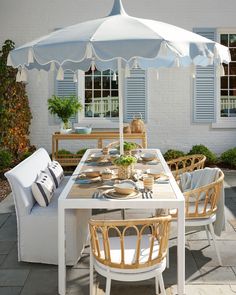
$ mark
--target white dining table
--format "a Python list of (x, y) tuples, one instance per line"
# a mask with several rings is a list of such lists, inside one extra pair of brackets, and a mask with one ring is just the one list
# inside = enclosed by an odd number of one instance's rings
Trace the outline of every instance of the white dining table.
[(66, 210), (71, 209), (85, 209), (89, 210), (94, 209), (144, 209), (151, 210), (160, 208), (165, 209), (178, 209), (177, 226), (177, 289), (178, 295), (185, 295), (185, 202), (184, 197), (177, 184), (160, 150), (158, 149), (147, 149), (141, 151), (155, 153), (159, 160), (158, 164), (165, 174), (169, 176), (169, 182), (164, 184), (160, 184), (156, 186), (157, 192), (156, 197), (145, 199), (141, 198), (137, 199), (126, 199), (124, 200), (100, 198), (83, 198), (80, 196), (76, 196), (70, 197), (70, 193), (75, 185), (79, 173), (88, 166), (87, 162), (89, 155), (102, 151), (97, 149), (91, 149), (87, 150), (61, 194), (58, 200), (58, 291), (60, 295), (66, 295), (66, 263), (65, 259), (66, 247), (65, 218)]

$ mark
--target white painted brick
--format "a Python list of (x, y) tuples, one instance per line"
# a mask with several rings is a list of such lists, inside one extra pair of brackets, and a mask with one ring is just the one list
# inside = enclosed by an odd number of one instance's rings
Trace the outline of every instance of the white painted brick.
[[(192, 124), (191, 116), (192, 108), (191, 104), (192, 96), (191, 80), (188, 69), (162, 69), (160, 73), (160, 80), (156, 81), (155, 72), (150, 71), (148, 84), (149, 88), (149, 114), (147, 130), (148, 134), (148, 143), (150, 147), (159, 147), (164, 151), (170, 148), (174, 148), (188, 151), (192, 145), (201, 143), (206, 145), (218, 153), (236, 145), (236, 129), (212, 129), (210, 124)], [(97, 0), (71, 0), (65, 1), (61, 0), (53, 1), (42, 0), (37, 2), (28, 0), (22, 2), (16, 1), (1, 0), (0, 13), (0, 46), (7, 38), (15, 41), (17, 46), (43, 35), (47, 34), (57, 28), (95, 18), (102, 17), (108, 13), (112, 4), (110, 0), (99, 0), (99, 6)], [(216, 5), (212, 5), (212, 0), (200, 0), (196, 1), (182, 0), (175, 1), (171, 0), (128, 0), (124, 0), (124, 5), (128, 13), (139, 17), (150, 18), (174, 24), (190, 30), (194, 27), (236, 27), (235, 13), (236, 5), (236, 0), (223, 1), (216, 1)], [(46, 73), (40, 74), (36, 71), (32, 71), (27, 87), (33, 118), (31, 126), (31, 142), (38, 147), (42, 146), (51, 152), (51, 134), (58, 130), (58, 126), (50, 126), (47, 108), (47, 100), (50, 95), (50, 81)], [(65, 143), (62, 147), (74, 150), (88, 146), (93, 147), (97, 145), (95, 141), (85, 141), (79, 144), (74, 142)]]

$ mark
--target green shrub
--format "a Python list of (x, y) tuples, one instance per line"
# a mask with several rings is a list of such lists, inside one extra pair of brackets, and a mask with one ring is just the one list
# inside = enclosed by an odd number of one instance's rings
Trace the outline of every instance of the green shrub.
[(230, 149), (226, 151), (223, 153), (222, 154), (220, 158), (223, 163), (229, 165), (233, 167), (236, 167), (236, 147), (231, 149)]
[(13, 158), (11, 153), (7, 150), (1, 149), (0, 152), (0, 170), (3, 170), (10, 167), (10, 165), (12, 162)]
[(200, 154), (205, 155), (206, 157), (206, 162), (209, 164), (216, 164), (218, 160), (216, 154), (211, 151), (205, 146), (201, 144), (199, 145), (197, 145), (193, 146), (189, 153), (189, 155)]
[(62, 149), (58, 151), (58, 155), (60, 156), (67, 155), (71, 155), (72, 153), (70, 151), (63, 149)]
[(166, 161), (170, 161), (170, 160), (185, 156), (185, 153), (181, 151), (177, 150), (169, 149), (164, 155), (164, 157)]
[(87, 150), (87, 148), (82, 149), (78, 150), (76, 154), (82, 157), (85, 153)]
[(119, 158), (115, 159), (113, 163), (118, 166), (129, 166), (136, 163), (137, 161), (137, 159), (135, 157), (127, 155), (128, 156), (124, 155), (121, 155)]

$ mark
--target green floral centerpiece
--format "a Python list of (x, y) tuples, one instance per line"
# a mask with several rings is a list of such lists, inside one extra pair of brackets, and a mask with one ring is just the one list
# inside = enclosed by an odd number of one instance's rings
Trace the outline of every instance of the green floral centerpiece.
[[(125, 140), (124, 145), (124, 153), (127, 155), (131, 155), (131, 152), (139, 147), (138, 146), (136, 143), (132, 142), (126, 142)], [(120, 150), (120, 146), (119, 145), (117, 149)]]
[(48, 109), (51, 114), (56, 115), (62, 120), (61, 133), (67, 133), (71, 131), (69, 119), (77, 113), (77, 112), (82, 110), (82, 104), (79, 102), (77, 97), (75, 96), (64, 97), (62, 98), (55, 95), (52, 96), (52, 97), (48, 99)]
[(121, 156), (114, 160), (113, 162), (118, 168), (118, 178), (121, 179), (130, 179), (133, 174), (134, 169), (134, 165), (137, 161), (138, 160), (134, 157), (129, 155), (121, 155)]

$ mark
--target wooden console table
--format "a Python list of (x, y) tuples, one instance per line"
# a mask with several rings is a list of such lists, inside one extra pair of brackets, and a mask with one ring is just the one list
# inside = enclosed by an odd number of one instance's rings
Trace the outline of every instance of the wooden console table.
[[(106, 140), (119, 140), (119, 132), (93, 132), (90, 134), (78, 134), (74, 133), (70, 134), (64, 134), (56, 133), (52, 135), (52, 159), (55, 160), (59, 161), (62, 166), (77, 166), (81, 158), (77, 155), (73, 154), (67, 155), (58, 155), (58, 151), (59, 141), (68, 140), (97, 140), (97, 148), (103, 148), (103, 141)], [(147, 138), (146, 133), (132, 133), (130, 134), (124, 134), (124, 139), (127, 140), (137, 140), (141, 141), (141, 144), (143, 148), (147, 148)]]

